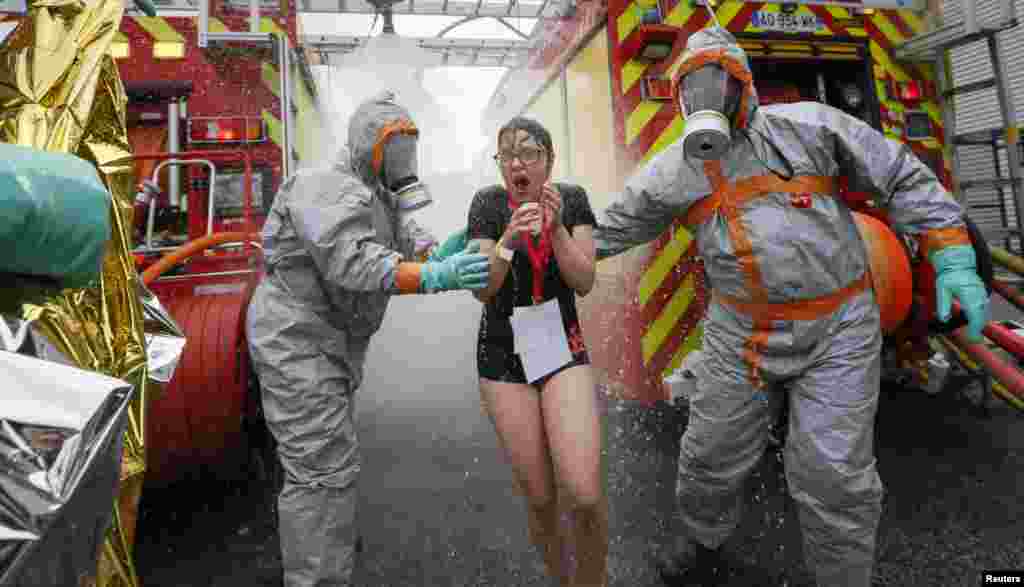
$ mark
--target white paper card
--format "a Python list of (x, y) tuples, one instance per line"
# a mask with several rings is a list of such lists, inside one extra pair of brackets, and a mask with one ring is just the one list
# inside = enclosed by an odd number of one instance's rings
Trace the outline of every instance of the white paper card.
[(554, 299), (542, 304), (534, 306), (515, 308), (511, 321), (514, 334), (515, 351), (520, 357), (528, 381), (532, 383), (569, 363), (572, 358), (562, 319), (558, 300)]

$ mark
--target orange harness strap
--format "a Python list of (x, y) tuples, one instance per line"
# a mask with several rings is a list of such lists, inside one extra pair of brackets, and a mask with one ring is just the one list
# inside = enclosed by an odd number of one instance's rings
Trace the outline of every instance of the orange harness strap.
[(863, 276), (849, 285), (830, 294), (821, 297), (790, 302), (776, 303), (756, 302), (741, 300), (720, 293), (713, 293), (714, 297), (726, 304), (743, 313), (760, 319), (776, 321), (785, 321), (814, 320), (830, 314), (839, 309), (849, 299), (871, 288), (872, 284), (869, 272), (865, 272)]
[(810, 194), (821, 194), (831, 196), (836, 193), (836, 181), (834, 177), (822, 176), (799, 176), (787, 181), (775, 175), (762, 175), (727, 184), (691, 206), (684, 217), (684, 224), (688, 227), (694, 228), (711, 219), (715, 212), (721, 209), (728, 217), (736, 213), (740, 207), (751, 201), (771, 193)]

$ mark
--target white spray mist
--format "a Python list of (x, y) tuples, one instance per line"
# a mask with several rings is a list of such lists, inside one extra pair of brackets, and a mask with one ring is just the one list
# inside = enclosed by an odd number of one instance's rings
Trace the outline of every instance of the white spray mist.
[(386, 33), (368, 39), (364, 46), (349, 54), (333, 57), (331, 72), (320, 76), (324, 113), (330, 128), (325, 130), (321, 156), (311, 165), (322, 166), (330, 164), (346, 143), (348, 120), (360, 103), (385, 90), (393, 91), (399, 104), (408, 109), (421, 132), (419, 143), (419, 164), (421, 179), (429, 185), (435, 202), (422, 211), (423, 224), (431, 228), (440, 240), (465, 225), (471, 199), (477, 189), (495, 182), (494, 163), (482, 156), (494, 141), (482, 136), (478, 125), (457, 124), (458, 116), (470, 116), (475, 114), (455, 113), (425, 88), (425, 80), (437, 64), (437, 58), (419, 47), (417, 40)]

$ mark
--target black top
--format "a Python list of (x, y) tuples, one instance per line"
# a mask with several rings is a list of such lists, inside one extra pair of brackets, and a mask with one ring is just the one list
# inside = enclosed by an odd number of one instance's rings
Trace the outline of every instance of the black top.
[[(499, 291), (485, 306), (481, 322), (479, 341), (512, 347), (513, 335), (510, 320), (514, 307), (529, 306), (533, 304), (533, 269), (526, 252), (515, 251), (509, 271)], [(468, 222), (468, 238), (499, 240), (511, 219), (512, 211), (509, 206), (507, 190), (503, 186), (495, 185), (476, 192), (470, 208)], [(562, 280), (554, 252), (547, 263), (544, 282), (543, 297), (544, 302), (557, 297), (567, 335), (579, 334), (579, 329), (574, 290)], [(576, 225), (596, 225), (596, 220), (584, 189), (573, 184), (555, 183), (554, 186), (562, 196), (562, 221), (571, 235)]]

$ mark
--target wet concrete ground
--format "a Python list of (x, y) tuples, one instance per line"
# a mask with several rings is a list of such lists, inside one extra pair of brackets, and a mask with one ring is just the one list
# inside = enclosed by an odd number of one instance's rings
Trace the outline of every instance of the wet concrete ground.
[[(359, 520), (365, 547), (358, 564), (356, 584), (362, 587), (549, 585), (538, 556), (528, 544), (523, 502), (513, 488), (511, 474), (499, 451), (491, 424), (480, 410), (473, 355), (479, 307), (471, 298), (452, 295), (429, 300), (397, 299), (372, 347), (358, 417), (364, 460)], [(971, 412), (952, 383), (944, 394), (932, 396), (890, 385), (884, 389), (877, 426), (877, 455), (887, 492), (879, 542), (876, 584), (888, 586), (974, 586), (982, 569), (1024, 568), (1024, 504), (1018, 494), (1024, 480), (1024, 419), (996, 403), (988, 418)], [(235, 484), (187, 483), (170, 489), (147, 491), (143, 496), (136, 561), (143, 586), (278, 586), (280, 572), (270, 484), (255, 477)], [(685, 424), (685, 411), (663, 403), (654, 409), (609, 399), (603, 406), (607, 420), (611, 533), (610, 586), (661, 586), (647, 558), (650, 543), (659, 538), (670, 515), (678, 441)], [(803, 564), (798, 526), (775, 453), (769, 452), (749, 484), (749, 511), (727, 550), (745, 565), (745, 572), (721, 582), (722, 586), (812, 586)]]

